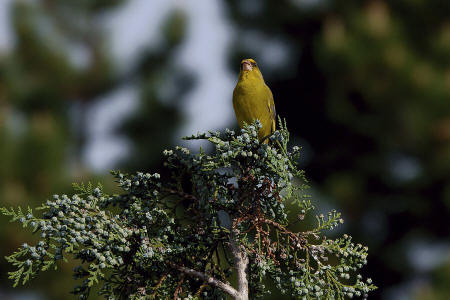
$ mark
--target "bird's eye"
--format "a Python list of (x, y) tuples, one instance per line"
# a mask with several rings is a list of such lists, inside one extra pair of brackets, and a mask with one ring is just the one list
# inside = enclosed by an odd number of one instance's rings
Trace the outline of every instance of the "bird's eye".
[(253, 62), (251, 63), (253, 67), (256, 67), (257, 66), (256, 62)]

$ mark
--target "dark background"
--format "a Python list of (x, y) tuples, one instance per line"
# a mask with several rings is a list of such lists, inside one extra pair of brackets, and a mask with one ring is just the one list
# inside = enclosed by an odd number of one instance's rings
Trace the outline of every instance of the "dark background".
[[(101, 181), (110, 192), (115, 190), (108, 169), (152, 171), (159, 168), (162, 150), (181, 143), (180, 136), (203, 131), (236, 126), (231, 103), (231, 97), (241, 59), (251, 57), (257, 61), (274, 96), (278, 114), (287, 120), (293, 142), (303, 147), (302, 166), (311, 182), (310, 194), (319, 210), (336, 208), (343, 213), (345, 224), (342, 230), (369, 247), (369, 264), (362, 271), (380, 287), (370, 299), (448, 299), (450, 286), (450, 2), (425, 0), (372, 1), (351, 0), (217, 1), (70, 1), (59, 0), (19, 1), (5, 0), (0, 7), (0, 200), (2, 206), (18, 205), (34, 207), (55, 193), (69, 193), (71, 182)], [(6, 272), (10, 269), (5, 260), (0, 260), (0, 299), (64, 299), (74, 283), (70, 278), (71, 264), (61, 265), (63, 273), (49, 272), (29, 286), (12, 290)], [(0, 231), (0, 257), (9, 254), (29, 236), (2, 217)]]

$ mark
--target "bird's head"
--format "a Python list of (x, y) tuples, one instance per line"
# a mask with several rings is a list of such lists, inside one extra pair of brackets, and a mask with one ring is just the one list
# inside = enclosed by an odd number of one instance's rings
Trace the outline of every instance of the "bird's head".
[(252, 75), (263, 78), (262, 77), (262, 75), (255, 60), (254, 60), (250, 58), (248, 59), (244, 59), (241, 61), (240, 70), (240, 74), (241, 76), (246, 75)]

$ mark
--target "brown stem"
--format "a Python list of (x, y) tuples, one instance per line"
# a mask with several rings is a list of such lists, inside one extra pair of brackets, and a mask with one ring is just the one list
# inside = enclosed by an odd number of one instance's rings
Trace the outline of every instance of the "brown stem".
[(178, 298), (178, 294), (182, 291), (182, 287), (181, 286), (184, 280), (184, 275), (185, 277), (184, 273), (181, 277), (180, 281), (179, 281), (176, 289), (174, 294), (174, 298), (172, 299), (177, 300)]
[(165, 280), (167, 277), (167, 273), (165, 273), (160, 279), (154, 289), (154, 291), (151, 295), (151, 297), (155, 297), (157, 295), (157, 291), (162, 284)]

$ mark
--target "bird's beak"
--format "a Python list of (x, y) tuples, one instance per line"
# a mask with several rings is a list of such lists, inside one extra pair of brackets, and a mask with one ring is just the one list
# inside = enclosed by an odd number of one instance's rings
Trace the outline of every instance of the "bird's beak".
[(244, 71), (251, 71), (253, 67), (251, 63), (247, 61), (243, 61), (241, 64), (241, 69)]

